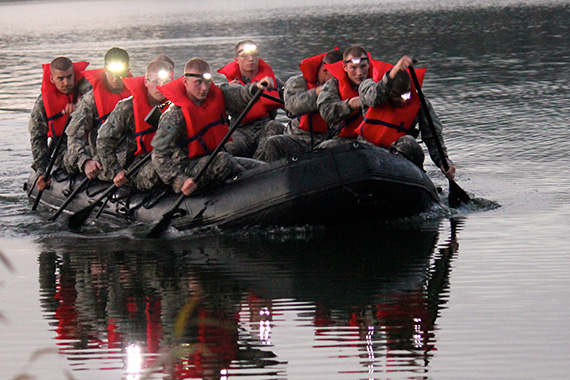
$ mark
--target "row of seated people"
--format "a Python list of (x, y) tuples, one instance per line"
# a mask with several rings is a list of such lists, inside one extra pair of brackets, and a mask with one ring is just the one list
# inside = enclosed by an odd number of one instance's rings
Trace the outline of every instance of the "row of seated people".
[[(89, 178), (113, 182), (119, 187), (129, 184), (143, 192), (159, 186), (171, 186), (174, 191), (189, 195), (199, 186), (219, 182), (240, 172), (289, 156), (357, 141), (382, 147), (402, 155), (423, 169), (424, 153), (416, 139), (419, 133), (434, 163), (450, 178), (454, 177), (455, 167), (447, 155), (442, 133), (443, 127), (428, 100), (427, 105), (437, 136), (433, 135), (408, 71), (413, 61), (405, 55), (394, 65), (376, 60), (361, 46), (351, 46), (343, 52), (335, 49), (304, 59), (299, 66), (301, 74), (291, 77), (283, 84), (275, 75), (270, 65), (261, 59), (256, 43), (246, 39), (235, 46), (235, 60), (218, 70), (228, 81), (218, 86), (212, 80), (212, 69), (204, 59), (194, 58), (187, 62), (182, 76), (174, 80), (174, 61), (162, 53), (149, 63), (144, 76), (133, 77), (129, 70), (129, 55), (125, 50), (114, 47), (105, 53), (103, 69), (86, 70), (88, 62), (74, 62), (62, 56), (45, 65), (41, 91), (32, 111), (29, 126), (33, 157), (33, 169), (38, 173), (36, 185), (40, 191), (49, 186), (48, 164), (52, 156), (58, 166), (70, 174), (82, 172)], [(230, 121), (239, 117), (242, 121), (222, 150), (218, 152), (196, 183), (194, 179), (203, 169), (209, 157), (228, 132)], [(275, 120), (278, 109), (284, 109), (290, 119), (287, 125)], [(437, 138), (443, 147), (448, 166), (446, 171), (437, 150)], [(51, 152), (48, 140), (66, 142), (58, 152)], [(128, 172), (142, 160), (146, 161), (136, 172)], [(417, 69), (419, 80), (423, 81), (425, 69)], [(248, 104), (259, 92), (262, 96), (252, 105)]]

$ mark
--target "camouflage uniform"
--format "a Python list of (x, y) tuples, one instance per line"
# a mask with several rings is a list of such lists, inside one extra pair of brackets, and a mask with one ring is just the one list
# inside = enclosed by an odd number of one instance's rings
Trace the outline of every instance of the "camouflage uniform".
[[(393, 85), (386, 74), (381, 81), (375, 82), (371, 79), (367, 79), (360, 84), (359, 91), (363, 114), (365, 114), (370, 106), (379, 107), (387, 101)], [(418, 125), (421, 138), (426, 145), (432, 161), (440, 168), (442, 164), (434, 137), (422, 107), (421, 106), (412, 124), (412, 127)], [(404, 136), (394, 142), (390, 147), (390, 151), (396, 151), (410, 159), (421, 167), (423, 166), (418, 163), (420, 157), (419, 151), (421, 148), (417, 142), (413, 144), (409, 136)], [(447, 149), (445, 145), (442, 132), (444, 127), (436, 114), (429, 100), (425, 98), (437, 135), (437, 137), (441, 143), (444, 153), (449, 163), (453, 163), (447, 156)]]
[(338, 137), (338, 129), (342, 122), (352, 114), (354, 110), (348, 105), (349, 99), (341, 100), (339, 89), (339, 80), (333, 77), (324, 84), (320, 93), (317, 99), (317, 105), (321, 115), (328, 124), (329, 136), (334, 136), (331, 138), (318, 145), (318, 148), (329, 148), (347, 143), (353, 142), (357, 139), (355, 138)]
[[(133, 161), (129, 166), (132, 167), (145, 157), (145, 154), (134, 155), (137, 150), (137, 143), (135, 138), (136, 130), (133, 103), (133, 97), (131, 96), (118, 102), (116, 106), (100, 129), (97, 138), (97, 149), (103, 169), (107, 174), (113, 178), (124, 168), (116, 152), (122, 144), (126, 147), (126, 162)], [(141, 191), (148, 191), (159, 184), (160, 180), (151, 161), (149, 161), (141, 168), (129, 178), (132, 182), (135, 188)]]
[[(40, 94), (36, 100), (31, 112), (28, 128), (30, 135), (30, 140), (33, 160), (32, 164), (32, 168), (36, 171), (38, 175), (44, 175), (49, 164), (51, 152), (48, 147), (48, 135), (49, 125), (42, 95)], [(62, 135), (64, 139), (61, 144), (58, 156), (55, 162), (55, 166), (62, 167), (67, 148), (67, 140), (65, 135)], [(88, 93), (91, 89), (91, 84), (84, 78), (79, 85), (79, 93)], [(53, 141), (53, 147), (55, 147), (55, 141)]]
[[(266, 142), (269, 137), (283, 133), (284, 127), (282, 123), (275, 120), (277, 114), (277, 110), (271, 110), (268, 116), (253, 121), (247, 124), (239, 126), (232, 136), (232, 140), (225, 145), (225, 150), (234, 156), (241, 157), (252, 157), (255, 159), (261, 159)], [(235, 120), (245, 106), (241, 108), (230, 112), (230, 117)], [(283, 88), (283, 82), (276, 77), (276, 88)], [(245, 84), (250, 82), (249, 78), (243, 77)], [(243, 86), (234, 84), (229, 86)]]
[[(187, 178), (196, 176), (208, 159), (208, 155), (190, 158), (187, 145), (180, 145), (187, 137), (186, 123), (181, 107), (172, 104), (169, 109), (162, 115), (157, 132), (151, 143), (153, 147), (152, 156), (152, 161), (161, 180), (165, 183), (172, 186), (175, 192), (180, 192), (183, 184)], [(240, 172), (264, 164), (260, 161), (232, 156), (228, 153), (220, 151), (200, 179), (197, 185), (201, 187), (213, 182), (222, 182), (227, 178)], [(256, 90), (257, 86), (231, 86), (226, 84), (220, 86), (225, 99), (226, 108), (227, 112), (238, 112), (244, 108), (252, 97), (251, 92)]]
[[(99, 118), (94, 95), (94, 91), (90, 91), (80, 101), (77, 108), (73, 114), (72, 120), (66, 129), (66, 133), (68, 141), (67, 154), (64, 161), (67, 171), (71, 173), (82, 172), (85, 163), (89, 160), (94, 160), (100, 162), (96, 145), (98, 132), (97, 121)], [(112, 181), (113, 177), (112, 173), (104, 171), (97, 178), (103, 180)], [(125, 147), (122, 147), (118, 150), (122, 153), (121, 165), (125, 165), (125, 158), (126, 154)]]
[(299, 128), (300, 120), (301, 115), (318, 112), (316, 89), (307, 90), (307, 82), (303, 75), (298, 75), (290, 78), (285, 84), (284, 95), (285, 107), (288, 113), (294, 115), (286, 127), (283, 135), (272, 136), (266, 141), (263, 153), (260, 157), (261, 160), (272, 162), (281, 158), (291, 156), (295, 156), (309, 151), (315, 146), (324, 141), (327, 137), (327, 133), (313, 133)]

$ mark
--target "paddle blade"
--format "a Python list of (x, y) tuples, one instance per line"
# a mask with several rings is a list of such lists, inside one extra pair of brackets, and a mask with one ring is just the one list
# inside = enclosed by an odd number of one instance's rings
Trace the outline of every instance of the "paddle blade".
[(163, 235), (163, 234), (168, 228), (173, 217), (175, 212), (173, 211), (174, 212), (169, 212), (164, 214), (162, 219), (158, 222), (146, 236), (148, 238), (154, 239), (159, 238)]
[(450, 208), (458, 208), (471, 202), (471, 199), (467, 193), (453, 180), (449, 180), (449, 195), (448, 199)]
[(89, 217), (95, 207), (97, 206), (98, 202), (97, 202), (90, 205), (75, 213), (68, 218), (68, 228), (72, 230), (78, 230), (82, 227), (85, 222)]

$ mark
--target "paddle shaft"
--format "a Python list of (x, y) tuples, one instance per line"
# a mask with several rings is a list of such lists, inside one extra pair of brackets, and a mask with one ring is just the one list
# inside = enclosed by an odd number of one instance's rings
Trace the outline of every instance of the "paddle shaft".
[[(418, 93), (424, 113), (428, 122), (429, 127), (433, 136), (445, 172), (448, 172), (450, 168), (440, 140), (436, 130), (424, 96), (423, 95), (421, 88), (414, 69), (412, 65), (410, 65), (409, 70)], [(471, 198), (469, 196), (453, 179), (448, 177), (449, 187), (449, 194), (448, 196), (449, 204), (453, 209), (467, 203), (471, 202)]]
[(83, 180), (67, 198), (64, 202), (54, 214), (49, 218), (48, 217), (48, 221), (53, 221), (64, 211), (67, 206), (83, 188), (83, 187), (91, 180), (87, 177), (83, 179)]
[(431, 132), (434, 137), (434, 141), (436, 145), (440, 159), (444, 168), (446, 172), (449, 170), (449, 165), (444, 151), (440, 140), (436, 130), (426, 101), (414, 69), (412, 65), (410, 65), (409, 68), (410, 73), (415, 86), (426, 118)]
[[(50, 161), (46, 169), (46, 174), (45, 172), (44, 179), (46, 183), (49, 180), (52, 170), (59, 153), (64, 138), (64, 134), (71, 120), (71, 116), (69, 116), (65, 124), (61, 134), (58, 139), (52, 154)], [(31, 210), (36, 210), (40, 202), (44, 190), (39, 190)], [(34, 187), (39, 177), (39, 175), (33, 185)], [(33, 186), (32, 189), (33, 192)]]
[[(258, 88), (254, 95), (241, 113), (232, 125), (230, 129), (209, 156), (207, 161), (194, 178), (194, 182), (197, 183), (216, 156), (230, 137), (240, 124), (243, 119), (263, 93), (263, 88)], [(185, 199), (186, 195), (182, 193), (177, 199), (171, 208), (163, 214), (163, 217), (155, 227), (149, 232), (148, 237), (158, 237), (168, 226), (173, 216), (178, 208)]]
[(273, 95), (266, 94), (265, 92), (260, 95), (270, 100), (274, 101), (283, 105), (284, 105), (284, 100), (280, 98), (272, 96)]

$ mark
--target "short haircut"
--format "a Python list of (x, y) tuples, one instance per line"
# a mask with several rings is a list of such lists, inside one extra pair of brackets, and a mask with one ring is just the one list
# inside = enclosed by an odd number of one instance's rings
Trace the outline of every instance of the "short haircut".
[(57, 70), (66, 71), (73, 67), (73, 63), (72, 62), (69, 58), (65, 57), (58, 57), (54, 59), (53, 59), (50, 64), (50, 70), (52, 70), (52, 72), (55, 68)]
[(349, 55), (351, 55), (354, 57), (360, 57), (367, 56), (367, 52), (363, 47), (354, 45), (349, 47), (344, 51), (343, 56), (343, 60), (347, 60)]
[(128, 53), (123, 49), (117, 47), (113, 47), (107, 51), (104, 57), (104, 60), (105, 64), (115, 61), (125, 62), (128, 66), (130, 59)]
[(146, 69), (146, 74), (144, 74), (148, 77), (151, 73), (157, 73), (162, 70), (168, 71), (169, 72), (173, 70), (173, 64), (172, 66), (169, 62), (158, 60), (152, 60), (148, 65)]
[(251, 44), (257, 46), (257, 45), (254, 41), (250, 40), (244, 40), (237, 43), (234, 49), (235, 53), (235, 55), (236, 57), (239, 53), (241, 49), (239, 48), (243, 45), (247, 44)]
[(393, 82), (392, 89), (397, 91), (404, 92), (409, 91), (411, 88), (411, 79), (409, 74), (407, 70), (399, 70), (395, 75)]
[(186, 63), (185, 67), (184, 72), (187, 73), (193, 69), (197, 70), (202, 73), (208, 72), (212, 72), (209, 64), (204, 60), (200, 58), (193, 58)]
[(326, 64), (332, 64), (336, 62), (344, 60), (343, 59), (343, 55), (341, 51), (337, 49), (333, 49), (326, 53), (326, 54), (323, 58), (323, 63)]
[(166, 63), (170, 65), (173, 70), (175, 66), (175, 65), (174, 61), (167, 55), (163, 53), (161, 54), (160, 54), (156, 57), (153, 60), (153, 62), (157, 61), (161, 61)]

